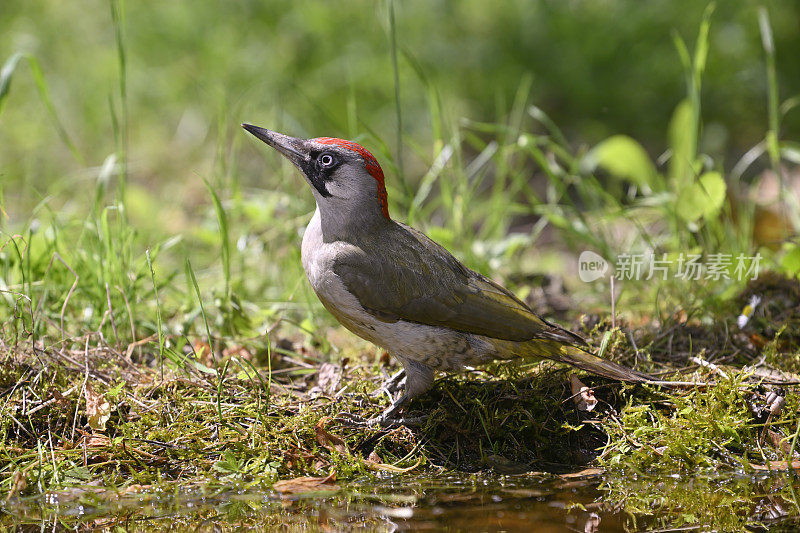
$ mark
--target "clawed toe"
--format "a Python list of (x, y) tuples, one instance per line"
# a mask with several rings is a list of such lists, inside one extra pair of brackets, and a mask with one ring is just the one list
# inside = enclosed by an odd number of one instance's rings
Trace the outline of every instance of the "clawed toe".
[(341, 413), (334, 419), (339, 423), (347, 427), (360, 428), (380, 427), (383, 428), (394, 428), (402, 426), (411, 427), (420, 427), (429, 419), (428, 415), (413, 417), (409, 417), (395, 416), (397, 411), (389, 412), (391, 408), (378, 416), (368, 419), (366, 419), (360, 416), (348, 413)]
[(348, 413), (340, 413), (335, 417), (335, 421), (340, 423), (345, 426), (352, 427), (356, 427), (361, 428), (368, 427), (375, 424), (372, 422), (376, 419), (366, 419), (362, 417)]
[(409, 427), (421, 427), (428, 420), (428, 416), (426, 414), (425, 416), (413, 417), (385, 418), (381, 416), (374, 419), (370, 420), (371, 424), (374, 421), (382, 427), (387, 428), (404, 426)]

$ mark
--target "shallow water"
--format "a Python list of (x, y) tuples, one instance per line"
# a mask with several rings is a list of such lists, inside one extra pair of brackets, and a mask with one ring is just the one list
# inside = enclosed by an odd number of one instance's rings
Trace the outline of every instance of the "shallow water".
[[(743, 530), (796, 531), (800, 526), (797, 503), (785, 497), (786, 490), (793, 494), (796, 477), (718, 479), (706, 485), (695, 480), (624, 480), (615, 484), (588, 471), (578, 476), (531, 474), (513, 476), (453, 474), (421, 477), (395, 476), (340, 484), (338, 490), (281, 496), (272, 491), (189, 488), (132, 491), (122, 494), (93, 487), (84, 487), (38, 497), (7, 500), (2, 506), (1, 526), (32, 531), (75, 530), (85, 531), (162, 530), (212, 531), (250, 529), (269, 531), (457, 531), (508, 531), (579, 532)], [(701, 504), (695, 510), (690, 503), (680, 501), (680, 493)], [(734, 498), (726, 504), (725, 494)]]

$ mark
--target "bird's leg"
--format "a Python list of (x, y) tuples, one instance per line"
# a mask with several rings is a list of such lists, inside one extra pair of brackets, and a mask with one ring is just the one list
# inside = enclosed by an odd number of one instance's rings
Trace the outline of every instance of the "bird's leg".
[(398, 391), (404, 384), (405, 376), (405, 369), (401, 369), (386, 380), (379, 389), (372, 393), (372, 397), (379, 397), (384, 393), (391, 394)]
[[(400, 359), (404, 367), (405, 377), (405, 390), (401, 397), (396, 400), (379, 416), (369, 421), (370, 424), (377, 424), (382, 426), (399, 425), (418, 425), (426, 420), (427, 416), (412, 418), (401, 418), (397, 416), (402, 408), (404, 408), (412, 399), (428, 390), (433, 382), (434, 374), (432, 369), (425, 365), (416, 361), (405, 359)], [(399, 373), (392, 377), (397, 377)]]
[(409, 402), (410, 398), (406, 394), (402, 394), (399, 398), (392, 402), (392, 403), (388, 408), (384, 410), (382, 414), (374, 420), (383, 425), (384, 422), (396, 419), (400, 411)]
[(383, 385), (384, 389), (391, 393), (397, 392), (405, 384), (406, 376), (406, 372), (404, 368), (394, 374), (385, 381)]

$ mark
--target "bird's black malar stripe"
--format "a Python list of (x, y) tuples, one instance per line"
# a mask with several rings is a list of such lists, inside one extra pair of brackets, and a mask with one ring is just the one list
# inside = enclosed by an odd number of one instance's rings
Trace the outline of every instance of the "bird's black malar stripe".
[(310, 160), (302, 163), (302, 170), (309, 179), (312, 185), (319, 193), (322, 197), (330, 197), (331, 193), (327, 189), (325, 184), (328, 177), (327, 173), (317, 167), (315, 158), (311, 158)]

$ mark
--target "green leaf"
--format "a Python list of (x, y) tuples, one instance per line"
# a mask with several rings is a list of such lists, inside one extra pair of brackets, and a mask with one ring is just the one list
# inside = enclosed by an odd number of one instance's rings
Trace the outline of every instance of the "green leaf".
[(201, 372), (211, 375), (217, 375), (217, 370), (209, 367), (205, 365), (198, 361), (194, 361), (194, 364), (197, 369)]
[(117, 399), (121, 391), (126, 384), (126, 380), (121, 380), (114, 386), (107, 391), (105, 395), (107, 397), (110, 399), (115, 400)]
[(709, 47), (708, 42), (708, 38), (710, 27), (710, 20), (716, 5), (712, 2), (706, 6), (698, 34), (695, 49), (694, 61), (693, 61), (695, 81), (699, 84), (701, 77), (704, 72), (706, 65)]
[(79, 466), (75, 466), (62, 473), (66, 478), (70, 478), (77, 481), (87, 481), (93, 478), (91, 471), (87, 467)]
[(794, 245), (790, 249), (786, 254), (781, 261), (781, 267), (789, 276), (797, 276), (800, 272), (800, 246)]
[(726, 184), (720, 172), (708, 172), (700, 176), (696, 182), (680, 191), (677, 202), (677, 213), (684, 221), (693, 222), (701, 218), (709, 219), (717, 214), (722, 206), (726, 195)]
[(241, 468), (241, 465), (233, 452), (228, 449), (220, 458), (219, 460), (212, 464), (212, 468), (216, 471), (225, 474), (233, 474), (239, 472)]
[(648, 186), (652, 187), (657, 174), (656, 169), (643, 147), (636, 140), (624, 135), (615, 135), (603, 141), (593, 148), (589, 155), (595, 164), (603, 168), (618, 178), (629, 180), (640, 186)]

